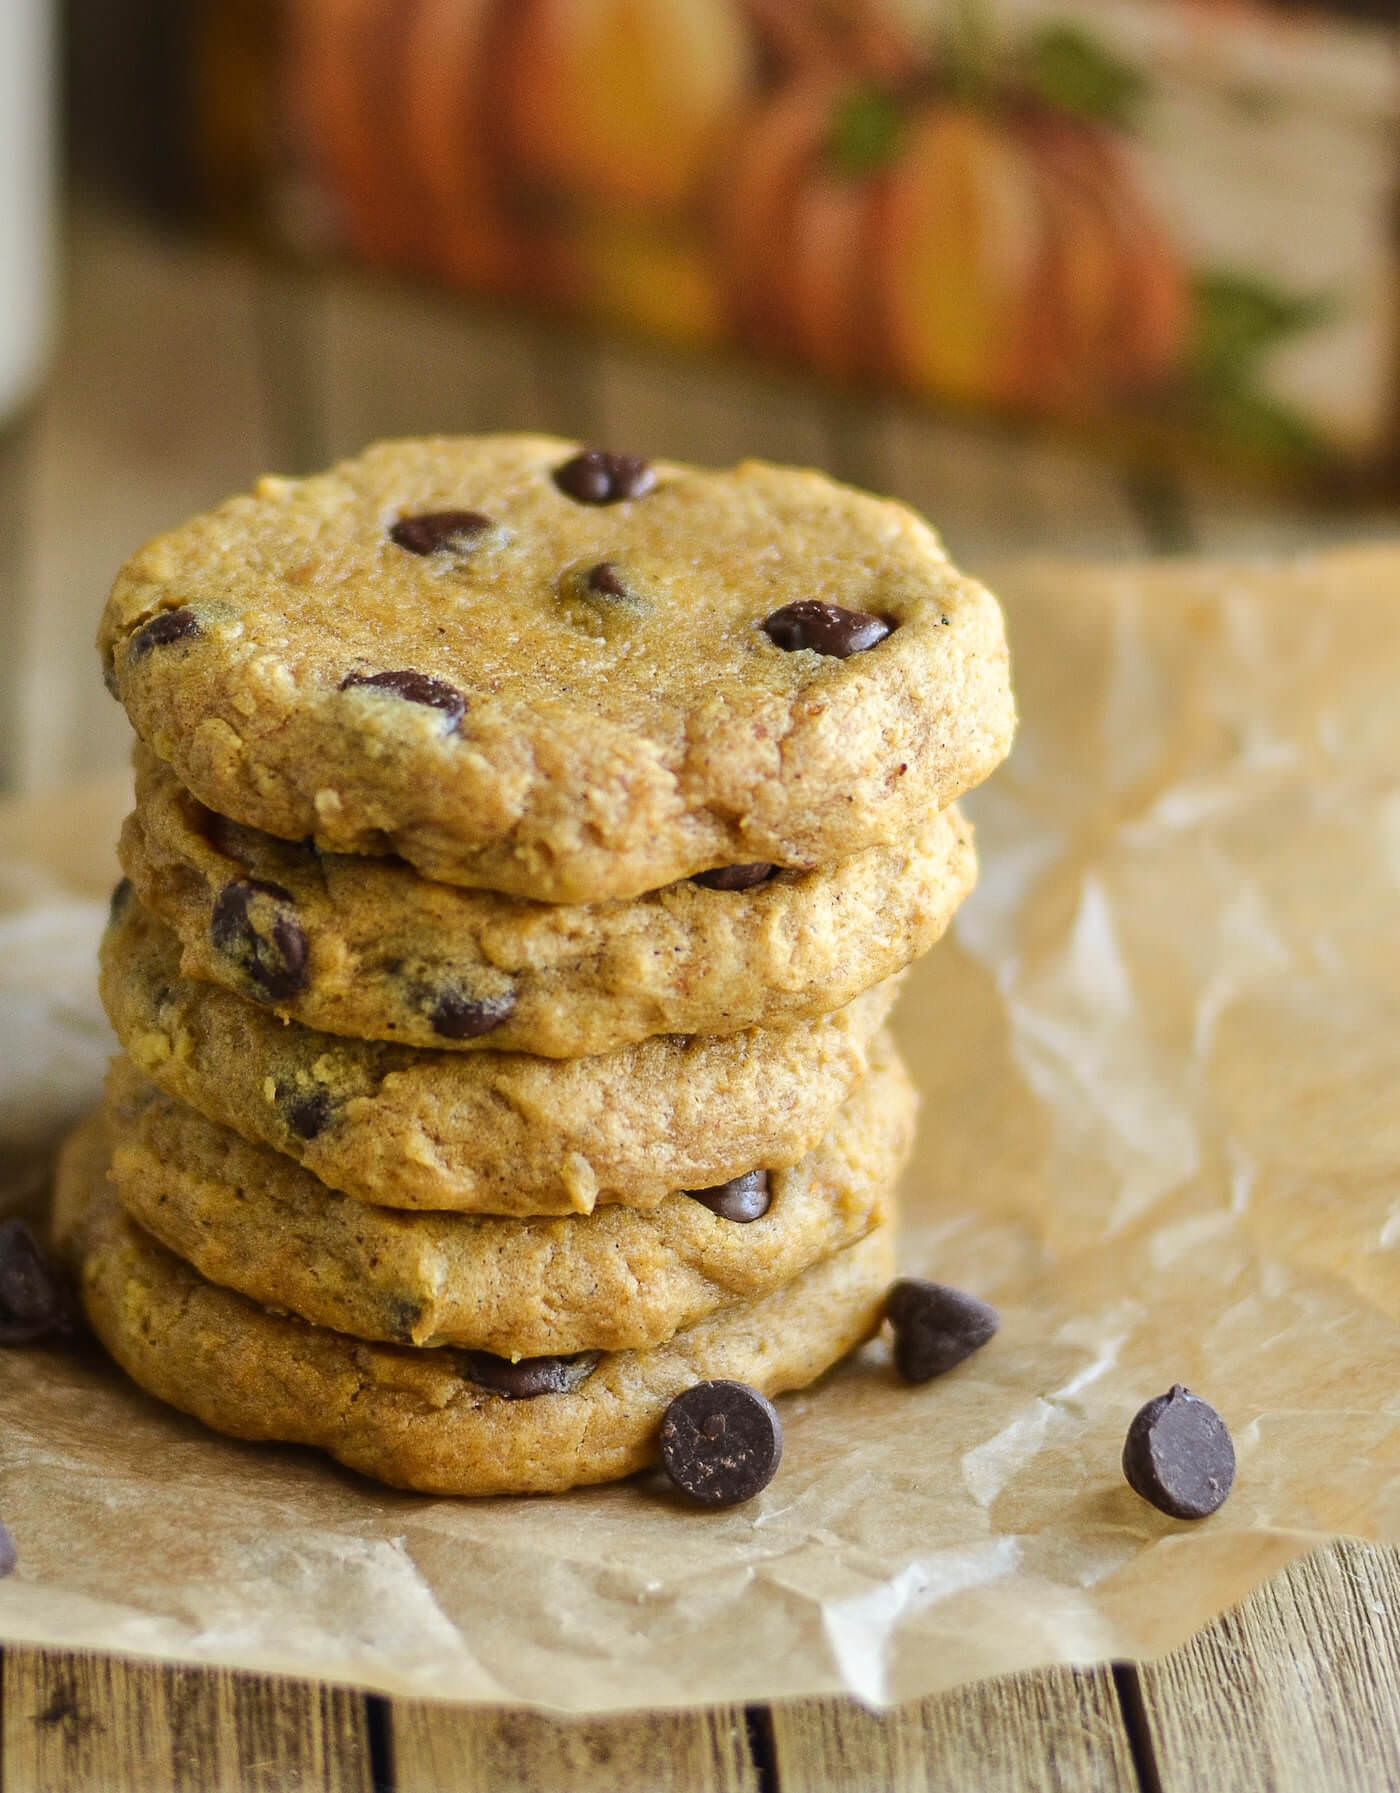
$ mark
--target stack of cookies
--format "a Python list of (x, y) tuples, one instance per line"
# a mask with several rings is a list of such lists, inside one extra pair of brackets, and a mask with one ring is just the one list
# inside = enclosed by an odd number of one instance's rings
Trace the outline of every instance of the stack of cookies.
[[(384, 1482), (445, 1494), (547, 1491), (621, 1476), (657, 1459), (666, 1410), (699, 1384), (764, 1397), (808, 1383), (878, 1326), (892, 1268), (892, 1191), (910, 1144), (915, 1099), (884, 1026), (904, 967), (942, 934), (976, 875), (970, 835), (952, 802), (1005, 756), (1014, 720), (996, 602), (954, 569), (916, 515), (813, 474), (754, 464), (714, 473), (518, 437), (389, 443), (307, 481), (274, 479), (143, 548), (119, 575), (100, 630), (107, 675), (138, 733), (137, 792), (102, 961), (102, 995), (122, 1046), (102, 1108), (65, 1149), (54, 1219), (95, 1331), (140, 1385), (227, 1434), (310, 1443)], [(733, 1496), (736, 1473), (701, 1413), (699, 1492)]]

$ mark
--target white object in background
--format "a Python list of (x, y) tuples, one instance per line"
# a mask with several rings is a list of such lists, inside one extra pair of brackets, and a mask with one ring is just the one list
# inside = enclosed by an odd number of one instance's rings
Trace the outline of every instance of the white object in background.
[(53, 0), (0, 0), (0, 423), (30, 396), (43, 370), (51, 337), (54, 291), (55, 24)]

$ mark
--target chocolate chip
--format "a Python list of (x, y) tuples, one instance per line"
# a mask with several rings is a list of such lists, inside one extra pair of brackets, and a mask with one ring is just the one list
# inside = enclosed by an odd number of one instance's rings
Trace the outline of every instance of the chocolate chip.
[(690, 882), (706, 888), (724, 891), (740, 891), (753, 888), (769, 881), (776, 875), (779, 868), (774, 863), (756, 862), (750, 864), (719, 867), (695, 875)]
[(593, 567), (586, 576), (586, 585), (590, 592), (619, 599), (626, 599), (630, 594), (615, 562), (603, 562)]
[(117, 922), (130, 904), (134, 889), (130, 879), (123, 876), (113, 888), (109, 901), (109, 920), (113, 923)]
[(655, 483), (655, 471), (646, 459), (592, 449), (582, 452), (556, 469), (553, 478), (559, 489), (569, 497), (580, 503), (603, 505), (640, 497), (650, 491)]
[(307, 1141), (317, 1138), (329, 1124), (333, 1111), (332, 1099), (328, 1091), (322, 1089), (300, 1092), (278, 1086), (277, 1102), (289, 1128), (298, 1138)]
[(463, 1373), (467, 1379), (508, 1399), (529, 1399), (543, 1395), (570, 1392), (588, 1378), (598, 1361), (599, 1352), (586, 1352), (570, 1356), (541, 1356), (515, 1361), (479, 1350), (466, 1350), (459, 1353)]
[(457, 1040), (479, 1037), (493, 1031), (509, 1020), (517, 1005), (517, 995), (512, 989), (495, 996), (473, 999), (457, 991), (443, 991), (433, 1000), (428, 1013), (434, 1031), (443, 1038)]
[(371, 675), (351, 673), (341, 681), (340, 690), (364, 688), (386, 691), (409, 702), (437, 709), (448, 718), (449, 732), (455, 732), (467, 708), (466, 699), (454, 686), (437, 678), (411, 670), (392, 670)]
[(220, 891), (212, 909), (210, 935), (213, 945), (242, 969), (262, 1001), (284, 1001), (300, 993), (307, 985), (308, 940), (292, 908), (292, 896), (284, 887), (267, 881), (251, 879), (231, 882)]
[(182, 606), (161, 611), (144, 624), (130, 637), (127, 655), (128, 664), (145, 657), (154, 648), (197, 636), (202, 632), (199, 620), (192, 609)]
[(0, 1520), (0, 1578), (4, 1578), (13, 1572), (18, 1563), (18, 1554), (16, 1544), (7, 1526)]
[(676, 1485), (701, 1503), (717, 1507), (734, 1505), (752, 1498), (771, 1482), (782, 1457), (782, 1427), (775, 1408), (758, 1390), (739, 1382), (719, 1380), (695, 1384), (669, 1403), (660, 1431), (661, 1458), (667, 1473)]
[(397, 1298), (390, 1304), (391, 1328), (394, 1338), (406, 1344), (413, 1344), (415, 1331), (422, 1319), (424, 1310), (423, 1301), (407, 1298)]
[(760, 1169), (744, 1173), (719, 1186), (686, 1192), (722, 1219), (744, 1225), (760, 1218), (770, 1209), (771, 1201), (768, 1171)]
[(761, 626), (774, 644), (785, 651), (808, 649), (823, 655), (843, 659), (872, 648), (889, 635), (895, 625), (884, 618), (808, 599), (785, 606), (768, 616)]
[(0, 1224), (0, 1344), (28, 1344), (53, 1335), (71, 1332), (74, 1313), (65, 1287), (39, 1245), (27, 1221), (13, 1217)]
[(426, 556), (445, 549), (462, 551), (493, 526), (492, 519), (481, 512), (469, 510), (446, 510), (400, 517), (389, 529), (390, 538), (398, 546), (416, 555)]
[(1130, 1425), (1123, 1450), (1122, 1469), (1129, 1484), (1138, 1495), (1166, 1514), (1181, 1519), (1200, 1519), (1214, 1513), (1227, 1499), (1233, 1484), (1236, 1462), (1230, 1433), (1215, 1409), (1179, 1384), (1142, 1406)]
[(947, 1372), (988, 1342), (1001, 1324), (996, 1310), (974, 1297), (936, 1282), (913, 1278), (896, 1280), (886, 1297), (886, 1314), (894, 1330), (894, 1363), (899, 1374), (908, 1382), (921, 1383)]

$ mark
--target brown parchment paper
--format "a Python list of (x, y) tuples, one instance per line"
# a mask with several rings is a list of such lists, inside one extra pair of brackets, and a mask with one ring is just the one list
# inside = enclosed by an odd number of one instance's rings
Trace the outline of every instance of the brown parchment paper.
[[(906, 1182), (905, 1264), (984, 1293), (1003, 1308), (1004, 1331), (977, 1359), (919, 1391), (896, 1386), (880, 1343), (810, 1393), (786, 1400), (783, 1470), (760, 1500), (726, 1515), (687, 1511), (650, 1478), (575, 1496), (473, 1504), (390, 1494), (303, 1452), (225, 1442), (141, 1396), (91, 1351), (12, 1351), (0, 1358), (0, 1507), (19, 1541), (21, 1569), (0, 1587), (0, 1637), (323, 1676), (392, 1692), (598, 1711), (848, 1691), (869, 1702), (890, 1702), (1004, 1670), (1169, 1649), (1296, 1553), (1335, 1533), (1400, 1539), (1400, 554), (1367, 549), (1277, 571), (1163, 565), (1152, 569), (1019, 568), (1003, 576), (1025, 724), (1011, 763), (973, 803), (985, 870), (954, 935), (916, 971), (899, 1020), (926, 1100), (919, 1153)], [(52, 1136), (95, 1092), (107, 1047), (91, 971), (121, 792), (45, 800), (0, 822), (0, 1147), (7, 1203), (35, 1202)], [(1219, 1515), (1195, 1527), (1163, 1518), (1126, 1490), (1117, 1467), (1124, 1429), (1139, 1403), (1180, 1379), (1220, 1406), (1238, 1443), (1238, 1487)]]

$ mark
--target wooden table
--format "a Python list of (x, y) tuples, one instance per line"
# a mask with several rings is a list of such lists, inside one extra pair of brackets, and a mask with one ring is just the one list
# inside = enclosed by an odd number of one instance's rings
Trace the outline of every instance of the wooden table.
[[(240, 487), (260, 470), (305, 471), (384, 433), (540, 427), (641, 451), (720, 462), (747, 453), (817, 464), (918, 503), (938, 521), (955, 556), (974, 569), (1025, 550), (1117, 556), (1166, 551), (1273, 552), (1397, 527), (1397, 516), (1308, 514), (1147, 471), (1107, 467), (1086, 453), (991, 426), (947, 425), (900, 405), (863, 405), (787, 380), (582, 338), (381, 282), (266, 267), (233, 250), (159, 241), (131, 225), (84, 213), (72, 233), (69, 309), (54, 378), (37, 411), (0, 439), (0, 787), (39, 793), (124, 762), (126, 723), (102, 692), (90, 639), (105, 587), (122, 556), (148, 535)], [(1343, 1544), (1300, 1564), (1162, 1663), (1061, 1669), (974, 1686), (879, 1717), (838, 1701), (568, 1724), (521, 1712), (421, 1706), (298, 1682), (9, 1648), (0, 1682), (0, 1786), (4, 1793), (281, 1793), (285, 1789), (354, 1793), (574, 1793), (633, 1788), (682, 1793), (854, 1793), (854, 1789), (1307, 1790), (1400, 1789), (1400, 1553)]]

